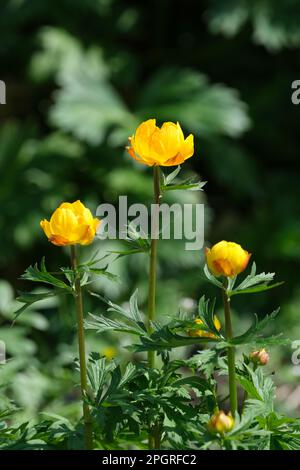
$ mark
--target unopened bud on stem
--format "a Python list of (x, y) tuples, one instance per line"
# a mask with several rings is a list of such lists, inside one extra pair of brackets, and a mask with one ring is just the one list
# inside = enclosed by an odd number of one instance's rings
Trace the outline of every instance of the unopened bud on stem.
[(252, 352), (249, 357), (250, 361), (255, 364), (258, 365), (264, 366), (265, 365), (269, 362), (269, 355), (267, 351), (266, 351), (265, 348), (258, 350)]
[(208, 430), (212, 433), (217, 433), (224, 434), (232, 430), (232, 429), (234, 425), (234, 420), (230, 413), (226, 414), (223, 410), (216, 412), (210, 419), (207, 426), (208, 426)]

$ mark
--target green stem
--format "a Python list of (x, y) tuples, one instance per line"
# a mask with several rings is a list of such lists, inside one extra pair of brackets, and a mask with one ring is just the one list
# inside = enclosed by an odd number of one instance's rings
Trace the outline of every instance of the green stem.
[[(156, 282), (157, 260), (158, 230), (159, 222), (158, 218), (159, 214), (160, 186), (160, 171), (159, 166), (154, 166), (153, 171), (153, 179), (154, 199), (154, 203), (156, 206), (153, 211), (151, 211), (152, 216), (151, 219), (151, 247), (150, 258), (149, 281), (148, 304), (148, 329), (151, 333), (151, 322), (155, 321), (156, 305)], [(155, 366), (155, 351), (148, 351), (148, 364), (151, 369)]]
[(161, 445), (161, 423), (159, 422), (157, 422), (154, 428), (153, 432), (154, 444), (154, 448), (156, 449), (160, 449)]
[[(228, 367), (229, 385), (230, 403), (231, 413), (234, 418), (237, 410), (237, 392), (235, 370), (235, 347), (231, 346), (227, 348)], [(224, 306), (225, 320), (225, 327), (226, 337), (229, 341), (233, 336), (232, 330), (231, 315), (230, 303), (230, 299), (227, 294), (227, 292), (225, 288), (222, 289)]]
[[(152, 332), (151, 322), (155, 321), (156, 305), (156, 283), (157, 261), (158, 230), (159, 228), (159, 212), (160, 188), (160, 171), (159, 166), (153, 166), (153, 179), (154, 199), (155, 209), (151, 213), (151, 248), (150, 257), (149, 280), (148, 303), (148, 331)], [(155, 425), (153, 430), (149, 434), (149, 448), (152, 449), (156, 448), (160, 441), (160, 437), (158, 435), (157, 426)], [(149, 368), (155, 368), (155, 351), (148, 351), (148, 364)]]
[(92, 426), (90, 410), (88, 404), (84, 401), (88, 391), (87, 378), (86, 356), (85, 349), (84, 324), (83, 315), (83, 308), (82, 293), (80, 281), (80, 277), (77, 271), (77, 259), (76, 246), (71, 244), (71, 263), (75, 278), (75, 296), (77, 320), (77, 327), (78, 341), (79, 353), (80, 375), (81, 392), (83, 404), (84, 435), (85, 437), (85, 448), (89, 450), (93, 449), (93, 443)]

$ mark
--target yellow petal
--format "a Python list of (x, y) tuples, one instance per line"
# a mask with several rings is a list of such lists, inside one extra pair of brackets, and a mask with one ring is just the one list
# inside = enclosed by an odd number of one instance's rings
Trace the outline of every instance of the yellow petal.
[(91, 243), (94, 239), (96, 234), (96, 231), (99, 226), (101, 222), (99, 219), (95, 218), (96, 219), (93, 219), (91, 223), (87, 226), (83, 236), (80, 237), (79, 243), (83, 245), (87, 245)]
[(79, 240), (78, 243), (80, 243), (82, 245), (87, 245), (91, 244), (94, 239), (95, 235), (95, 231), (94, 227), (90, 226), (86, 226), (85, 229), (85, 231), (83, 235)]
[(184, 135), (181, 127), (179, 122), (177, 121), (176, 125), (179, 138), (180, 142), (183, 143), (184, 141)]
[(234, 275), (234, 271), (232, 266), (229, 260), (227, 259), (219, 259), (213, 261), (214, 270), (220, 275), (223, 275), (227, 277), (230, 277)]
[(150, 154), (154, 156), (155, 160), (157, 158), (159, 163), (163, 163), (174, 157), (178, 154), (181, 143), (181, 134), (176, 124), (169, 122), (165, 122), (161, 128), (162, 129), (158, 129), (152, 134), (150, 142)]
[(129, 147), (129, 145), (126, 149), (129, 155), (135, 160), (139, 163), (141, 164), (145, 164), (149, 166), (153, 166), (155, 164), (154, 160), (151, 160), (149, 159), (144, 156), (143, 158), (136, 155), (134, 150), (133, 147)]
[(40, 224), (41, 228), (45, 231), (44, 232), (48, 238), (49, 239), (51, 235), (51, 230), (49, 221), (48, 221), (45, 219), (40, 222)]
[(72, 208), (73, 211), (75, 215), (84, 215), (85, 211), (89, 211), (90, 213), (89, 209), (88, 209), (84, 206), (80, 200), (78, 200), (71, 204)]
[(96, 218), (94, 218), (93, 221), (93, 225), (95, 232), (96, 232), (99, 227), (101, 223), (101, 220)]
[(72, 203), (66, 202), (64, 202), (60, 204), (59, 209), (68, 209), (72, 210)]
[(72, 235), (77, 228), (77, 219), (75, 215), (71, 209), (65, 208), (58, 208), (51, 217), (50, 221), (51, 233), (55, 235), (60, 235), (66, 239), (70, 239), (74, 238)]
[(93, 218), (91, 211), (82, 204), (80, 200), (78, 200), (73, 203), (64, 202), (54, 212), (51, 217), (49, 222), (46, 220), (42, 220), (40, 224), (46, 235), (52, 243), (58, 246), (62, 246), (76, 244), (88, 244), (93, 241), (97, 228), (101, 222), (99, 219)]
[(183, 142), (180, 148), (179, 153), (182, 155), (183, 159), (184, 160), (185, 160), (193, 156), (194, 152), (194, 137), (191, 133)]
[(221, 324), (217, 316), (215, 314), (214, 319), (214, 325), (217, 331), (220, 331), (221, 328)]
[(156, 119), (149, 119), (138, 126), (134, 136), (131, 139), (131, 144), (135, 152), (142, 160), (146, 159), (147, 162), (151, 156), (150, 149), (150, 141), (151, 137), (156, 130), (159, 130), (156, 126)]
[(83, 214), (78, 217), (78, 222), (86, 225), (90, 225), (93, 224), (93, 216), (90, 210), (86, 208), (84, 208)]
[(167, 122), (163, 123), (162, 128), (156, 127), (156, 119), (149, 119), (139, 125), (134, 135), (128, 138), (130, 144), (126, 149), (132, 158), (140, 163), (150, 166), (156, 165), (163, 166), (172, 166), (180, 164), (193, 155), (194, 151), (193, 137), (191, 134), (186, 140), (179, 123)]

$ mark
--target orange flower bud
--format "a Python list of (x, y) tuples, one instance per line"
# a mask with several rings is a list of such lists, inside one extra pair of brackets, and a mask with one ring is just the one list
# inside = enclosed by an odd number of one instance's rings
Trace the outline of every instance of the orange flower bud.
[(191, 133), (185, 140), (180, 124), (171, 122), (165, 122), (161, 128), (157, 127), (155, 119), (149, 119), (138, 126), (134, 135), (129, 138), (130, 145), (126, 149), (131, 157), (140, 163), (150, 166), (156, 165), (163, 166), (174, 166), (182, 163), (194, 154), (194, 138)]
[(100, 220), (96, 218), (93, 218), (91, 211), (84, 206), (78, 199), (75, 203), (63, 203), (55, 210), (50, 219), (51, 221), (43, 220), (39, 223), (51, 243), (58, 246), (64, 246), (77, 244), (86, 245), (92, 243), (96, 233), (97, 228), (100, 224)]
[(226, 415), (225, 412), (221, 410), (221, 411), (216, 412), (210, 419), (207, 425), (208, 429), (211, 433), (217, 433), (224, 434), (232, 430), (234, 426), (234, 420), (230, 412)]
[(244, 250), (240, 245), (233, 242), (221, 241), (213, 246), (211, 249), (206, 248), (206, 259), (208, 267), (212, 274), (216, 276), (222, 275), (228, 277), (233, 277), (239, 274), (246, 268), (250, 258), (251, 254)]
[[(188, 331), (189, 336), (194, 337), (200, 337), (215, 338), (216, 336), (214, 334), (203, 329), (203, 323), (202, 319), (198, 318), (197, 317), (194, 321), (194, 322), (196, 326), (192, 329)], [(214, 323), (215, 327), (219, 332), (221, 328), (221, 324), (217, 316), (214, 316)]]
[(258, 350), (252, 352), (249, 357), (250, 361), (257, 365), (261, 365), (262, 366), (266, 365), (269, 361), (269, 355), (267, 351), (266, 351), (265, 348)]

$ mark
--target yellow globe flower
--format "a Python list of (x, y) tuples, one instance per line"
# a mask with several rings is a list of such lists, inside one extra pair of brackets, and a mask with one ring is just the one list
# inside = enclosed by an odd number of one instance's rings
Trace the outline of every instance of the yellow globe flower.
[(182, 163), (194, 154), (194, 136), (191, 134), (185, 139), (179, 123), (165, 122), (161, 128), (157, 127), (155, 119), (149, 119), (138, 126), (134, 135), (129, 138), (130, 145), (126, 149), (131, 157), (140, 163), (150, 166), (156, 165), (163, 166), (174, 166)]
[(237, 275), (243, 271), (247, 267), (251, 254), (244, 250), (240, 245), (233, 242), (221, 241), (213, 246), (211, 249), (206, 248), (206, 259), (208, 267), (212, 274), (216, 276), (222, 275), (228, 277), (233, 277)]
[(93, 218), (91, 211), (84, 206), (78, 199), (75, 203), (70, 203), (64, 202), (55, 210), (50, 219), (50, 221), (44, 219), (40, 223), (41, 228), (43, 229), (50, 242), (57, 246), (75, 245), (76, 244), (87, 245), (93, 242), (97, 228), (100, 224), (100, 220), (96, 218)]
[[(216, 338), (216, 335), (203, 329), (203, 320), (199, 318), (195, 318), (194, 322), (196, 326), (188, 332), (189, 336), (193, 337)], [(218, 332), (221, 328), (221, 324), (217, 316), (214, 316), (214, 325)]]
[(234, 420), (230, 413), (226, 414), (222, 410), (217, 412), (210, 418), (210, 419), (208, 423), (208, 428), (211, 433), (218, 433), (223, 434), (228, 432), (232, 430), (234, 426)]

